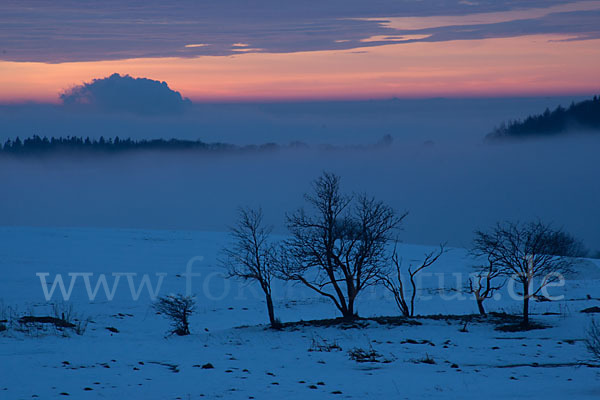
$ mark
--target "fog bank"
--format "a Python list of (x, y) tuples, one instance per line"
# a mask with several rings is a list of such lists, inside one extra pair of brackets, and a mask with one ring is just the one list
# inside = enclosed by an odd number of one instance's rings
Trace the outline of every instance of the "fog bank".
[(275, 225), (277, 232), (285, 232), (284, 215), (302, 204), (302, 195), (323, 169), (342, 175), (343, 190), (365, 191), (387, 201), (399, 211), (409, 211), (401, 237), (404, 242), (430, 244), (447, 241), (454, 246), (468, 246), (473, 230), (501, 219), (529, 219), (538, 217), (564, 227), (583, 240), (591, 250), (600, 250), (600, 209), (598, 205), (600, 198), (598, 152), (600, 140), (597, 136), (582, 135), (567, 138), (498, 145), (486, 145), (467, 141), (429, 146), (398, 141), (391, 147), (377, 150), (284, 150), (272, 153), (217, 155), (186, 153), (141, 153), (85, 158), (0, 158), (0, 178), (2, 185), (0, 200), (0, 225), (127, 227), (168, 229), (225, 230), (233, 221), (236, 207), (243, 205), (262, 205), (269, 222)]
[[(283, 144), (298, 140), (310, 143), (329, 143), (339, 145), (374, 143), (387, 133), (403, 143), (420, 144), (427, 140), (433, 140), (439, 143), (480, 142), (487, 133), (504, 121), (522, 118), (542, 112), (546, 107), (553, 108), (590, 97), (566, 97), (459, 99), (395, 99), (391, 100), (220, 104), (188, 104), (178, 114), (158, 113), (138, 113), (137, 105), (111, 104), (110, 112), (98, 106), (76, 107), (41, 104), (0, 105), (0, 119), (3, 128), (0, 132), (0, 141), (35, 135), (53, 137), (78, 136), (96, 138), (102, 136), (138, 139), (171, 138), (199, 140), (206, 142), (224, 142), (243, 145), (273, 142)], [(153, 110), (169, 100), (173, 92), (159, 103), (145, 104), (145, 108)], [(136, 98), (145, 96), (144, 84), (140, 93), (127, 95)], [(177, 107), (182, 104), (177, 100), (172, 106)], [(105, 96), (102, 91), (97, 97)]]

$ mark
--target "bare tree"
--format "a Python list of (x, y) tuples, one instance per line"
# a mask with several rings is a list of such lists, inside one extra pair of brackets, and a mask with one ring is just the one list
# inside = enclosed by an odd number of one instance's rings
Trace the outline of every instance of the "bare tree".
[(484, 255), (499, 268), (503, 275), (514, 278), (523, 286), (523, 326), (529, 326), (529, 301), (531, 297), (537, 296), (544, 287), (551, 283), (559, 280), (563, 274), (569, 271), (574, 262), (571, 256), (576, 256), (572, 248), (563, 245), (561, 241), (557, 241), (556, 237), (566, 237), (564, 232), (540, 221), (525, 223), (514, 223), (510, 222), (500, 223), (487, 232), (481, 231), (475, 231), (474, 250), (476, 254)]
[(438, 250), (426, 254), (421, 264), (415, 268), (410, 264), (407, 269), (408, 278), (411, 288), (409, 301), (407, 296), (401, 268), (402, 262), (399, 258), (396, 247), (394, 250), (391, 261), (395, 270), (391, 274), (384, 270), (379, 276), (381, 282), (393, 295), (397, 306), (405, 317), (414, 317), (414, 307), (417, 291), (417, 286), (414, 278), (423, 270), (429, 267), (433, 264), (446, 252), (445, 245), (442, 244)]
[(162, 314), (166, 317), (171, 320), (173, 327), (171, 334), (176, 334), (180, 336), (190, 335), (189, 324), (189, 318), (195, 310), (196, 305), (194, 299), (190, 296), (179, 295), (168, 295), (160, 298), (153, 304), (153, 308), (158, 312)]
[(477, 271), (468, 280), (468, 284), (465, 291), (474, 295), (480, 315), (487, 315), (483, 304), (485, 300), (493, 297), (494, 293), (502, 288), (505, 284), (505, 280), (499, 281), (502, 276), (502, 272), (497, 268), (493, 260), (488, 259), (488, 264), (476, 267)]
[(386, 249), (393, 232), (399, 225), (406, 214), (398, 216), (393, 209), (383, 203), (365, 195), (353, 196), (340, 193), (340, 177), (330, 173), (324, 173), (313, 184), (313, 193), (304, 196), (311, 208), (309, 212), (301, 209), (287, 217), (287, 225), (292, 237), (285, 241), (283, 247), (283, 256), (280, 265), (280, 273), (283, 279), (299, 282), (318, 293), (330, 299), (346, 319), (356, 318), (355, 300), (362, 290), (377, 283), (379, 274), (389, 264), (389, 255)]
[(228, 271), (229, 276), (240, 278), (244, 280), (258, 282), (265, 296), (270, 324), (274, 327), (280, 324), (275, 317), (272, 295), (271, 282), (274, 276), (274, 271), (276, 260), (276, 250), (270, 239), (272, 227), (263, 225), (263, 214), (261, 209), (240, 208), (237, 224), (230, 229), (233, 242), (233, 247), (222, 250), (225, 256), (220, 262)]

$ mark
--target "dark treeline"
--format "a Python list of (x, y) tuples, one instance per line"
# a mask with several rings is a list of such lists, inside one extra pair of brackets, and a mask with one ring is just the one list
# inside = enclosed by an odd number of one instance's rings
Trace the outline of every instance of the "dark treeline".
[(129, 151), (179, 151), (186, 150), (215, 152), (219, 151), (264, 150), (273, 150), (279, 148), (277, 144), (269, 143), (258, 146), (245, 146), (241, 147), (225, 143), (206, 143), (199, 140), (195, 141), (189, 140), (170, 139), (134, 140), (130, 138), (122, 139), (118, 137), (106, 139), (102, 137), (95, 139), (76, 137), (69, 137), (49, 138), (36, 135), (23, 140), (19, 138), (8, 140), (2, 145), (0, 143), (0, 152), (5, 154), (20, 155), (34, 155), (58, 153), (113, 153)]
[[(95, 139), (76, 137), (56, 137), (48, 138), (35, 135), (22, 140), (18, 137), (13, 140), (9, 139), (2, 146), (0, 142), (0, 155), (29, 156), (59, 154), (106, 154), (139, 151), (187, 151), (210, 152), (255, 152), (274, 151), (282, 149), (306, 149), (311, 147), (305, 143), (297, 141), (292, 142), (287, 145), (280, 145), (276, 143), (268, 143), (257, 145), (249, 145), (241, 146), (225, 143), (207, 143), (199, 140), (163, 139), (150, 139), (134, 140), (130, 138), (122, 139), (118, 137), (106, 139), (102, 137)], [(364, 150), (388, 147), (393, 143), (393, 138), (389, 135), (384, 135), (376, 144), (368, 145), (353, 145), (340, 147), (326, 144), (317, 147), (321, 150), (332, 151), (345, 149)]]
[(553, 112), (548, 109), (542, 114), (529, 116), (523, 120), (510, 121), (509, 123), (503, 123), (486, 137), (490, 139), (513, 138), (520, 138), (564, 133), (570, 129), (593, 130), (600, 130), (600, 98), (596, 95), (593, 99), (571, 104), (568, 109), (559, 105)]

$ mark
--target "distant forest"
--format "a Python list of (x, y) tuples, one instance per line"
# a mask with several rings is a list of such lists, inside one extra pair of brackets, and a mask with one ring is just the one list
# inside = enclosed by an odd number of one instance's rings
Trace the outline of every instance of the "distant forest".
[(593, 99), (571, 104), (568, 109), (559, 106), (553, 111), (546, 109), (543, 114), (529, 116), (523, 120), (510, 121), (499, 126), (494, 131), (487, 135), (487, 139), (520, 138), (553, 135), (567, 132), (569, 130), (600, 130), (600, 98), (596, 95)]
[(261, 151), (278, 149), (278, 145), (274, 143), (269, 143), (261, 145), (237, 146), (225, 143), (207, 143), (199, 141), (172, 139), (134, 140), (130, 138), (122, 139), (118, 137), (106, 139), (102, 137), (95, 139), (76, 137), (69, 137), (49, 138), (36, 135), (23, 140), (19, 138), (8, 140), (2, 145), (0, 143), (0, 154), (21, 155), (40, 155), (58, 153), (115, 153), (131, 151), (180, 151), (184, 150), (213, 152), (236, 151)]
[[(282, 149), (302, 149), (311, 148), (307, 143), (295, 141), (285, 145), (280, 145), (276, 143), (268, 143), (257, 145), (247, 145), (241, 146), (225, 143), (207, 143), (199, 140), (163, 139), (140, 140), (113, 138), (104, 138), (94, 139), (78, 137), (56, 137), (48, 138), (35, 135), (23, 140), (17, 137), (13, 140), (7, 140), (2, 146), (0, 142), (0, 156), (39, 156), (57, 154), (113, 154), (136, 151), (159, 151), (163, 152), (176, 151), (187, 151), (212, 153), (235, 152), (239, 153), (276, 151)], [(324, 144), (316, 147), (320, 150), (341, 150), (346, 149), (361, 150), (382, 148), (391, 146), (393, 142), (391, 135), (384, 135), (376, 144), (339, 146)]]

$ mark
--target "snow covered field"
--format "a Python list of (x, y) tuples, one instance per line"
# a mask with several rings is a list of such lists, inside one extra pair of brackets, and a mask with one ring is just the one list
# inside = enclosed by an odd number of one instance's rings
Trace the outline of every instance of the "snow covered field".
[[(443, 398), (480, 399), (485, 398), (600, 399), (600, 371), (585, 348), (584, 338), (593, 314), (582, 314), (581, 309), (600, 305), (600, 264), (594, 260), (580, 266), (577, 273), (569, 276), (564, 287), (549, 288), (550, 295), (565, 297), (554, 302), (532, 302), (532, 319), (549, 327), (520, 333), (494, 330), (502, 322), (475, 318), (465, 325), (469, 315), (478, 312), (474, 300), (449, 289), (460, 287), (472, 264), (464, 249), (453, 248), (439, 260), (423, 278), (416, 309), (418, 325), (405, 322), (385, 323), (381, 320), (362, 320), (355, 324), (295, 324), (276, 331), (267, 328), (266, 308), (259, 288), (224, 279), (216, 260), (219, 249), (228, 242), (225, 234), (210, 232), (0, 227), (0, 278), (1, 321), (10, 311), (16, 315), (52, 315), (52, 302), (64, 311), (71, 304), (76, 315), (91, 319), (83, 335), (50, 330), (26, 334), (12, 327), (0, 334), (0, 399), (108, 398), (113, 399), (281, 398), (292, 399), (319, 398)], [(188, 288), (197, 296), (198, 310), (191, 320), (192, 335), (187, 337), (165, 336), (170, 324), (151, 308), (152, 301), (146, 286), (134, 301), (129, 283), (137, 290), (145, 273), (155, 291), (162, 276), (159, 294), (185, 293)], [(325, 298), (317, 297), (301, 288), (277, 283), (274, 288), (276, 314), (284, 323), (339, 317), (334, 306)], [(360, 297), (357, 310), (362, 317), (399, 316), (391, 297), (379, 287)], [(50, 285), (60, 273), (68, 290), (71, 277), (75, 278), (70, 299), (64, 303), (59, 286), (47, 302), (40, 279), (41, 272)], [(510, 298), (506, 287), (499, 299), (486, 301), (488, 311), (520, 313), (520, 303)], [(111, 302), (102, 288), (90, 302), (85, 283), (86, 276), (93, 289), (100, 274), (105, 274), (109, 287), (121, 276)], [(402, 245), (399, 250), (405, 262), (418, 261), (431, 247)], [(378, 352), (380, 362), (359, 363), (350, 359), (348, 352), (355, 348)], [(186, 266), (191, 261), (192, 276), (186, 280)], [(441, 313), (448, 317), (430, 317)]]

